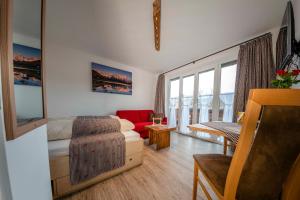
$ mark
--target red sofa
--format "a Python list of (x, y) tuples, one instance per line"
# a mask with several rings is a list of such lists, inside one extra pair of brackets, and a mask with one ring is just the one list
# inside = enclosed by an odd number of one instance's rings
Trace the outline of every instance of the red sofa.
[[(130, 121), (135, 125), (135, 129), (134, 130), (139, 133), (142, 138), (148, 138), (148, 132), (145, 128), (146, 125), (150, 125), (154, 122), (150, 121), (150, 114), (152, 114), (155, 112), (152, 110), (120, 110), (116, 112), (116, 115), (122, 119), (126, 119)], [(162, 122), (163, 124), (167, 124), (167, 118), (164, 118)]]

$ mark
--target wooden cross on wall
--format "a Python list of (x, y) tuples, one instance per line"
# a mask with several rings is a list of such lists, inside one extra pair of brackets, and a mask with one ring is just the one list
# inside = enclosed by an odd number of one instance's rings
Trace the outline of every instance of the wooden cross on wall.
[(158, 52), (160, 49), (160, 31), (161, 15), (161, 0), (154, 0), (153, 5), (153, 15), (154, 31), (155, 47), (155, 48)]

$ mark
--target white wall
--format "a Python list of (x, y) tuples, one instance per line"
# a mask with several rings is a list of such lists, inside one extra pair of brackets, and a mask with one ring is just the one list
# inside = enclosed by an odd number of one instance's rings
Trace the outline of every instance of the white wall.
[[(54, 44), (52, 41), (46, 40), (46, 80), (48, 113), (49, 117), (63, 117), (81, 115), (101, 115), (114, 114), (119, 109), (153, 109), (154, 105), (154, 97), (156, 82), (156, 75), (153, 73), (118, 63), (93, 55), (91, 55), (82, 51)], [(116, 94), (111, 94), (92, 92), (91, 62), (94, 62), (132, 72), (133, 82), (133, 96)]]
[(46, 125), (38, 128), (31, 131), (23, 136), (12, 141), (6, 142), (7, 158), (12, 195), (14, 200), (48, 200), (52, 199), (51, 182), (50, 177), (49, 162), (47, 140), (46, 129)]
[[(11, 200), (9, 199), (18, 200), (52, 200), (50, 173), (47, 142), (46, 125), (33, 130), (14, 140), (10, 141), (6, 141), (5, 136), (5, 127), (3, 119), (3, 110), (0, 108), (0, 182), (0, 200)], [(0, 100), (2, 103), (2, 95), (1, 88), (0, 91)], [(1, 102), (0, 106), (3, 107)]]
[[(7, 161), (6, 156), (6, 150), (5, 145), (6, 141), (5, 137), (4, 124), (2, 112), (3, 105), (2, 102), (1, 90), (2, 88), (1, 81), (0, 82), (0, 200), (8, 200), (12, 199), (11, 195), (9, 178), (8, 171)], [(0, 71), (0, 76), (1, 74), (1, 69)]]

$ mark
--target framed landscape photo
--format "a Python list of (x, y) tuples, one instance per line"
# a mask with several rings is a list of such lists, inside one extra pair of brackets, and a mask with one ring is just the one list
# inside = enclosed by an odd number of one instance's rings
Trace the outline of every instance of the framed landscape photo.
[(14, 43), (13, 46), (13, 54), (14, 76), (14, 84), (18, 85), (37, 86), (41, 87), (41, 50), (36, 48), (26, 46)]
[(94, 92), (111, 93), (117, 94), (132, 95), (132, 72), (130, 72), (103, 65), (92, 62), (91, 64), (92, 70), (92, 89)]

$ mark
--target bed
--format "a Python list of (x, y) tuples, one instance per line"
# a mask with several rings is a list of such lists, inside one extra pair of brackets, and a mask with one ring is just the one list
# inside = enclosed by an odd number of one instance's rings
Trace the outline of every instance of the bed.
[(56, 198), (67, 195), (92, 185), (128, 170), (134, 167), (141, 165), (143, 161), (143, 148), (144, 142), (138, 133), (132, 130), (120, 131), (125, 136), (126, 150), (126, 158), (124, 166), (101, 174), (93, 178), (75, 185), (72, 185), (70, 181), (69, 170), (69, 145), (71, 140), (67, 139), (52, 141), (48, 141), (48, 146), (50, 162), (50, 167), (52, 190), (54, 198)]

